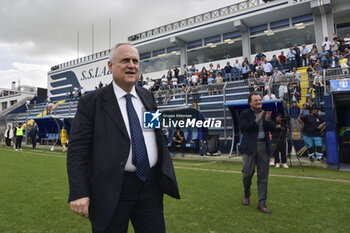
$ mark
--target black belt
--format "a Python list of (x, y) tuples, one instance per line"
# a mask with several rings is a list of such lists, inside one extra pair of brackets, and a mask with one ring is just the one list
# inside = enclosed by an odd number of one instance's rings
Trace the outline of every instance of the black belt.
[(259, 138), (255, 141), (260, 142), (266, 142), (267, 140), (265, 138), (259, 139)]

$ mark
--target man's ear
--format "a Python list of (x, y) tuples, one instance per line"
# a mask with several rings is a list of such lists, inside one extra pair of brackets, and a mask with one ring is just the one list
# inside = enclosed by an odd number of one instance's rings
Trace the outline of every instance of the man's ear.
[(112, 71), (112, 65), (113, 65), (111, 61), (108, 61), (108, 68), (111, 73)]

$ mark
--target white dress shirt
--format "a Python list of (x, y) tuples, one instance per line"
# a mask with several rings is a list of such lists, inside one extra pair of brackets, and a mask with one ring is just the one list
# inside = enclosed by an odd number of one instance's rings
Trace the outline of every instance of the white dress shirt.
[[(150, 167), (154, 167), (157, 162), (158, 158), (158, 149), (156, 139), (155, 131), (151, 129), (144, 129), (142, 123), (143, 125), (143, 112), (146, 110), (141, 100), (136, 91), (134, 86), (130, 92), (132, 96), (131, 100), (139, 119), (141, 128), (143, 132), (144, 137), (147, 150)], [(128, 117), (126, 106), (126, 100), (124, 96), (129, 93), (127, 93), (114, 82), (113, 81), (113, 89), (124, 121), (130, 140), (130, 150), (128, 159), (125, 167), (125, 171), (134, 172), (136, 171), (136, 167), (132, 163), (132, 146), (131, 139), (129, 122)]]

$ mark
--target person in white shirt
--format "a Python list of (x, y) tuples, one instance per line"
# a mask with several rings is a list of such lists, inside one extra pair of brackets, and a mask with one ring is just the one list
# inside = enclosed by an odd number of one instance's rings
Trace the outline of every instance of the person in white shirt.
[(161, 81), (163, 90), (167, 90), (168, 82), (168, 80), (165, 75), (163, 75)]
[(197, 84), (198, 80), (198, 77), (194, 72), (191, 78), (191, 81), (193, 86)]
[(276, 97), (270, 90), (270, 89), (266, 91), (265, 92), (265, 96), (264, 94), (263, 100), (269, 100), (276, 99)]
[(325, 51), (330, 52), (331, 48), (331, 43), (332, 42), (328, 41), (328, 37), (325, 37), (325, 41), (322, 43), (322, 47), (325, 47)]
[(265, 61), (262, 66), (264, 71), (267, 75), (267, 76), (271, 76), (273, 71), (273, 67), (272, 67), (271, 63), (270, 63), (267, 61)]
[(350, 34), (346, 34), (346, 37), (343, 39), (345, 43), (345, 46), (347, 46), (347, 48), (350, 48)]
[(171, 81), (173, 88), (177, 88), (178, 86), (178, 80), (175, 75), (174, 75), (171, 80)]
[(303, 43), (301, 52), (303, 61), (303, 66), (308, 66), (308, 62), (309, 52), (308, 47), (307, 49), (305, 43), (304, 45)]

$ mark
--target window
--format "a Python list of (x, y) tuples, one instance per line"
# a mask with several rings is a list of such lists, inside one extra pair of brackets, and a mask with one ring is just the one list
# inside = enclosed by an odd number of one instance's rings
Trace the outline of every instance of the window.
[(276, 32), (272, 36), (264, 35), (253, 37), (251, 39), (251, 53), (253, 54), (258, 53), (259, 50), (262, 50), (263, 52), (270, 51), (287, 48), (289, 45), (296, 44), (300, 45), (305, 44), (311, 44), (315, 43), (315, 34), (313, 25), (309, 25), (304, 28), (300, 29), (293, 29), (284, 31)]
[(143, 74), (149, 73), (166, 70), (175, 66), (181, 67), (180, 66), (180, 57), (179, 55), (171, 54), (170, 55), (166, 55), (152, 59), (146, 60), (142, 60), (140, 63), (140, 72)]
[(192, 50), (187, 52), (188, 56), (188, 65), (197, 64), (213, 61), (221, 60), (229, 58), (237, 57), (242, 56), (242, 42), (243, 41), (239, 40), (232, 43), (228, 43), (220, 44), (215, 47), (214, 48), (210, 47), (201, 48), (196, 50)]
[(207, 38), (204, 39), (204, 44), (207, 45), (215, 43), (221, 42), (221, 35), (216, 35), (218, 36), (215, 36)]
[(267, 24), (263, 24), (265, 25), (260, 25), (255, 27), (251, 27), (250, 30), (250, 35), (253, 35), (261, 33), (267, 30), (268, 29)]
[(202, 44), (202, 39), (201, 39), (199, 40), (198, 40), (190, 42), (187, 43), (187, 49), (190, 49), (198, 47), (202, 47), (203, 43)]
[(289, 25), (289, 19), (286, 19), (282, 20), (270, 23), (270, 29), (274, 29), (288, 27)]

